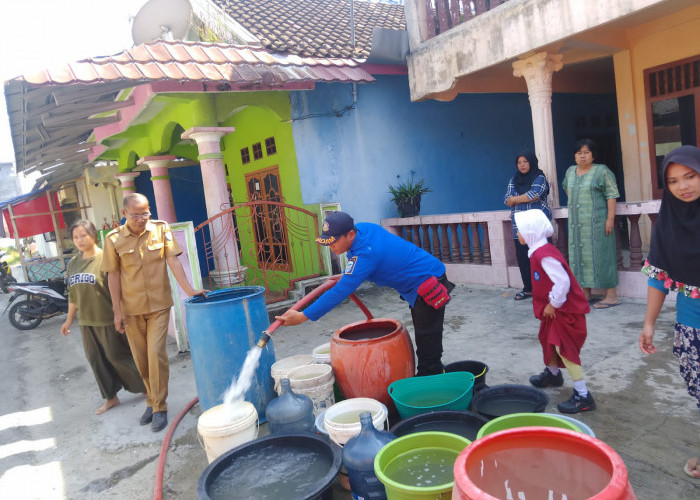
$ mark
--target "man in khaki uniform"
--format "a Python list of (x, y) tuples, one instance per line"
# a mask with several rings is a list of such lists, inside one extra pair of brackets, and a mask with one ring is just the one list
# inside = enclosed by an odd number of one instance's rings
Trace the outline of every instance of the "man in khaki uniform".
[(113, 307), (115, 328), (121, 333), (125, 331), (137, 367), (144, 381), (147, 392), (147, 408), (140, 420), (141, 426), (150, 423), (154, 432), (160, 431), (167, 426), (167, 403), (169, 368), (166, 346), (166, 341), (171, 307), (173, 303), (167, 271), (168, 266), (179, 284), (188, 296), (205, 294), (204, 290), (194, 290), (189, 283), (182, 266), (177, 258), (182, 252), (167, 223), (163, 221), (150, 220), (149, 204), (146, 197), (135, 192), (124, 197), (122, 214), (126, 219), (126, 224), (106, 234), (102, 270), (108, 273), (108, 282)]

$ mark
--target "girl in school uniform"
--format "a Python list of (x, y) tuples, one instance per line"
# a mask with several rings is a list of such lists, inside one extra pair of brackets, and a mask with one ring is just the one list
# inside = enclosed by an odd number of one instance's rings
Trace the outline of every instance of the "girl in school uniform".
[(570, 414), (595, 410), (596, 404), (586, 385), (584, 374), (581, 364), (580, 353), (587, 335), (585, 314), (591, 311), (582, 289), (572, 273), (562, 254), (546, 239), (553, 234), (553, 227), (546, 215), (540, 210), (535, 209), (522, 212), (516, 212), (514, 216), (518, 229), (518, 237), (522, 244), (527, 244), (531, 264), (534, 314), (541, 322), (539, 338), (542, 347), (545, 367), (542, 373), (530, 377), (530, 383), (537, 387), (558, 387), (563, 385), (563, 377), (560, 368), (566, 368), (573, 380), (574, 389), (570, 398), (558, 405), (558, 411)]

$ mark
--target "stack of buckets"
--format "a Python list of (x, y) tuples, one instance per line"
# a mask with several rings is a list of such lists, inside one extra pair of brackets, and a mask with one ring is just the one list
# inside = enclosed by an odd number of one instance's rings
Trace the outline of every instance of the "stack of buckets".
[(322, 364), (312, 364), (292, 369), (287, 375), (291, 385), (292, 390), (296, 393), (306, 395), (311, 399), (313, 406), (314, 416), (318, 416), (317, 415), (331, 406), (335, 403), (334, 393), (333, 389), (335, 380), (333, 375), (333, 371), (330, 365)]
[(288, 378), (288, 373), (296, 368), (313, 364), (314, 360), (313, 356), (305, 354), (301, 355), (296, 355), (285, 358), (274, 363), (271, 367), (271, 375), (274, 381), (274, 388), (278, 396), (281, 394), (280, 381), (284, 378)]
[(316, 416), (335, 403), (334, 385), (335, 380), (330, 363), (330, 350), (328, 344), (328, 352), (326, 356), (314, 353), (318, 349), (324, 348), (325, 344), (316, 348), (313, 355), (297, 355), (282, 359), (271, 366), (271, 375), (275, 382), (275, 390), (280, 394), (279, 385), (281, 378), (288, 378), (292, 389), (295, 393), (306, 395), (311, 399), (314, 406), (314, 415)]

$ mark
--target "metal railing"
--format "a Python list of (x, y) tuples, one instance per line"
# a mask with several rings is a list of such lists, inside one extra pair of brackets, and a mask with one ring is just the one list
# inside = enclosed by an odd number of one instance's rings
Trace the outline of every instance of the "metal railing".
[(307, 210), (280, 202), (260, 200), (248, 202), (233, 206), (198, 225), (195, 230), (199, 252), (203, 255), (207, 271), (205, 281), (207, 288), (212, 289), (228, 287), (241, 284), (262, 286), (266, 288), (265, 296), (267, 304), (288, 299), (287, 295), (297, 281), (321, 276), (323, 268), (319, 247), (315, 242), (318, 232), (317, 215)]

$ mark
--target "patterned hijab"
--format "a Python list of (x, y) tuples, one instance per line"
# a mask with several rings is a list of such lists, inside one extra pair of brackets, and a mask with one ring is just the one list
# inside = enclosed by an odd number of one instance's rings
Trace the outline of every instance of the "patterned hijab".
[[(539, 175), (545, 173), (538, 167), (538, 160), (534, 152), (527, 150), (523, 150), (515, 157), (516, 173), (513, 178), (513, 184), (519, 196), (520, 195), (525, 194), (531, 189), (534, 182)], [(522, 156), (528, 160), (530, 166), (530, 170), (526, 174), (522, 174), (517, 168), (518, 159)]]
[(677, 148), (668, 153), (664, 159), (662, 172), (664, 185), (663, 196), (658, 218), (655, 223), (648, 258), (650, 264), (665, 271), (672, 280), (696, 287), (700, 286), (700, 199), (690, 202), (685, 202), (677, 198), (670, 192), (666, 183), (667, 168), (671, 164), (678, 164), (686, 166), (700, 174), (700, 149), (694, 146), (685, 145)]

